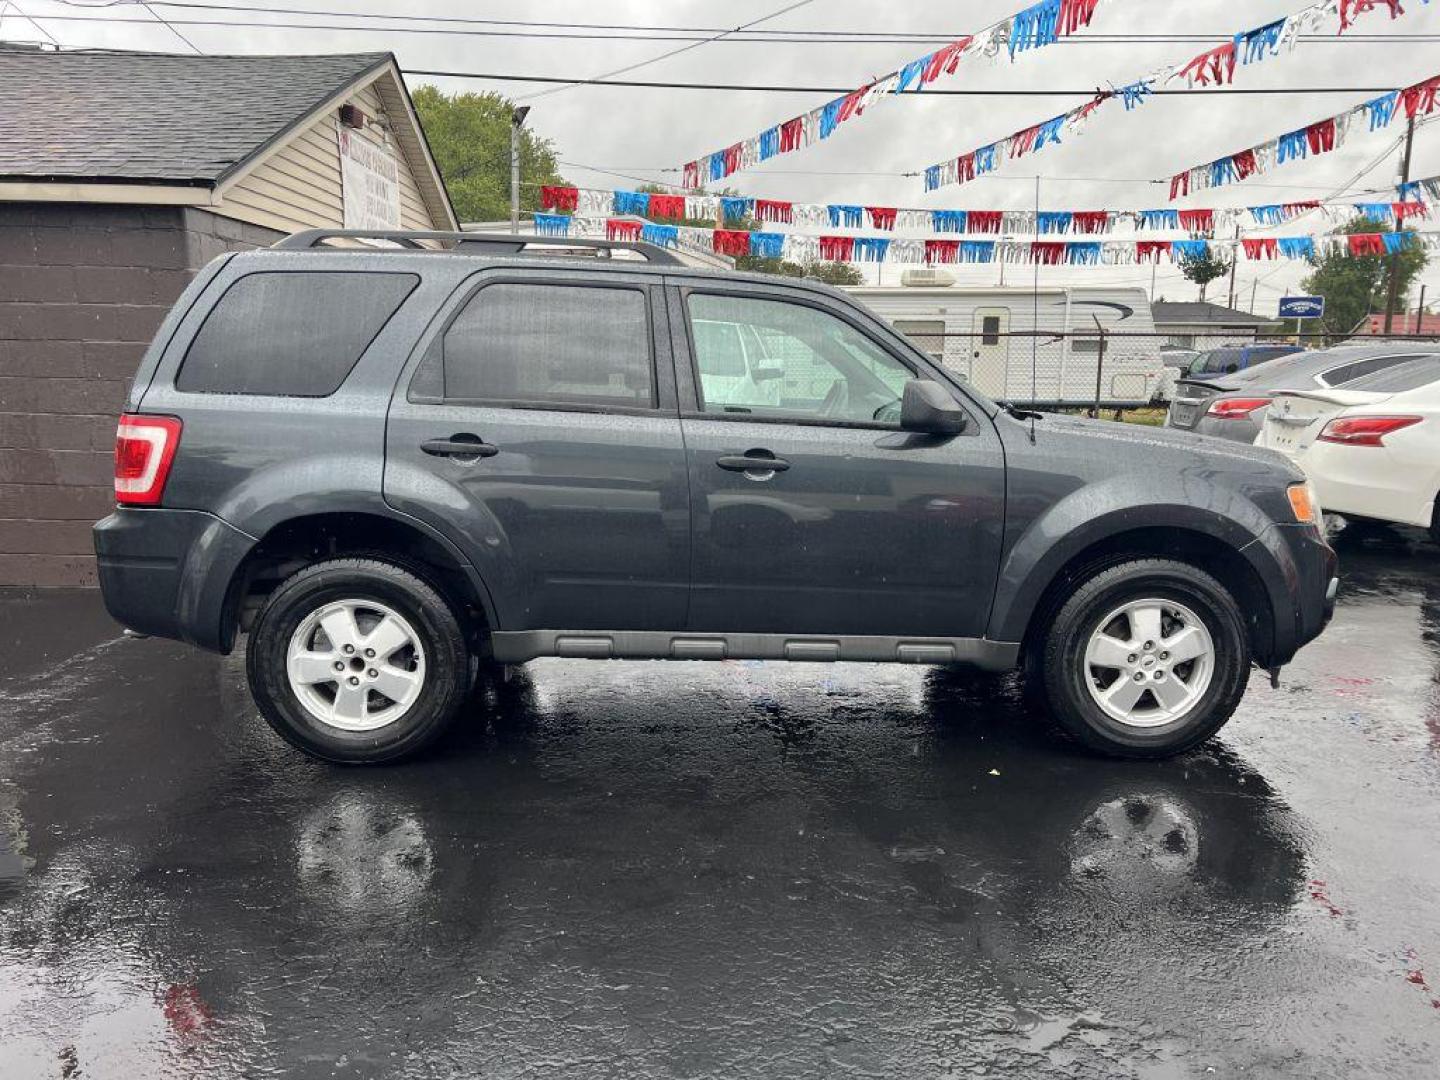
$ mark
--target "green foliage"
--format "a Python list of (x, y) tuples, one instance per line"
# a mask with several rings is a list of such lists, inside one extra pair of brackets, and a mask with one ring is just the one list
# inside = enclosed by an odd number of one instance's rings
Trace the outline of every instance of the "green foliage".
[[(1387, 298), (1389, 257), (1373, 256), (1356, 257), (1342, 251), (1309, 259), (1314, 271), (1302, 281), (1302, 288), (1309, 293), (1326, 297), (1326, 311), (1320, 326), (1329, 335), (1348, 335), (1369, 313), (1384, 311)], [(1406, 301), (1411, 285), (1427, 264), (1427, 252), (1418, 248), (1403, 252), (1398, 257), (1400, 286), (1395, 311), (1399, 313), (1408, 310)], [(1339, 235), (1377, 232), (1375, 223), (1362, 218), (1335, 230)]]
[[(423, 85), (412, 95), (417, 114), (457, 214), (461, 222), (498, 221), (508, 219), (510, 211), (510, 133), (513, 102), (492, 92), (448, 95), (431, 85)], [(565, 184), (557, 169), (556, 154), (550, 142), (522, 128), (520, 150), (521, 210), (539, 210), (539, 184)]]
[(1229, 273), (1231, 268), (1230, 262), (1210, 252), (1204, 257), (1193, 257), (1181, 259), (1182, 275), (1199, 286), (1199, 297), (1203, 301), (1209, 283)]
[(776, 258), (765, 258), (753, 256), (742, 256), (736, 259), (736, 269), (741, 271), (771, 274), (779, 276), (817, 280), (832, 285), (858, 285), (863, 283), (864, 277), (858, 268), (849, 263), (812, 260), (802, 263)]

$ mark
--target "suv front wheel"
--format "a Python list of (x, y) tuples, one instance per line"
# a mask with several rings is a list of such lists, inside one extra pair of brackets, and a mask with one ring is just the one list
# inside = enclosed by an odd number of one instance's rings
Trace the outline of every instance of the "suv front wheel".
[(247, 674), (252, 694), (264, 717), (285, 740), (315, 757), (337, 763), (381, 763), (412, 754), (439, 736), (460, 709), (470, 684), (470, 662), (464, 635), (450, 606), (424, 581), (401, 567), (373, 558), (342, 558), (314, 564), (294, 574), (272, 593), (250, 633), (247, 651)]
[(1045, 697), (1061, 727), (1085, 746), (1116, 757), (1155, 758), (1178, 754), (1206, 740), (1228, 720), (1245, 691), (1252, 659), (1243, 619), (1231, 594), (1215, 578), (1188, 564), (1164, 559), (1141, 559), (1110, 567), (1079, 586), (1062, 605), (1045, 634), (1040, 658)]

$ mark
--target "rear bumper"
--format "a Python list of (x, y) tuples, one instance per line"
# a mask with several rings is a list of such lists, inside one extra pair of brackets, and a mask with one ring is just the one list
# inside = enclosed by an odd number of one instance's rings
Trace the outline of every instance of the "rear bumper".
[(236, 570), (257, 540), (213, 515), (199, 511), (158, 509), (119, 509), (98, 523), (93, 530), (100, 585), (107, 611), (124, 626), (141, 633), (185, 641), (212, 651), (228, 652), (234, 643), (235, 612), (227, 610), (228, 595)]
[(1264, 411), (1258, 410), (1249, 416), (1232, 419), (1223, 419), (1206, 415), (1201, 417), (1191, 430), (1199, 434), (1250, 444), (1254, 442), (1260, 431), (1259, 420), (1263, 419)]

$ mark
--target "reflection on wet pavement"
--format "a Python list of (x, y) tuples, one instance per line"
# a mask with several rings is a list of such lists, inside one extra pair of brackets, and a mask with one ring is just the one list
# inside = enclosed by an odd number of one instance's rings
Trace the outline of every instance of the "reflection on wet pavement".
[(164, 642), (120, 640), (91, 594), (0, 597), (0, 623), (36, 657), (0, 677), (0, 1077), (771, 1076), (1431, 1076), (1440, 1047), (1440, 920), (1434, 915), (1440, 863), (1440, 555), (1408, 538), (1349, 545), (1337, 623), (1271, 689), (1257, 677), (1236, 721), (1206, 749), (1170, 763), (1116, 763), (1075, 754), (1032, 720), (1011, 681), (889, 666), (538, 662), (477, 692), (476, 719), (427, 760), (381, 770), (338, 770), (300, 759), (254, 717), (239, 664)]

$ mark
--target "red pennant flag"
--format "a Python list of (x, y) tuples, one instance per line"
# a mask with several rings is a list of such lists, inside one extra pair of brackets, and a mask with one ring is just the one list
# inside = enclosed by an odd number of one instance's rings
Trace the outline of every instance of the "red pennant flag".
[(1412, 119), (1418, 115), (1428, 115), (1437, 108), (1437, 93), (1440, 93), (1440, 76), (1436, 76), (1407, 88), (1402, 91), (1402, 98), (1407, 116)]
[(1063, 242), (1043, 242), (1037, 241), (1031, 243), (1031, 252), (1033, 261), (1041, 265), (1059, 265), (1064, 263), (1066, 246)]
[(865, 207), (872, 227), (879, 230), (892, 231), (895, 227), (897, 215), (897, 209), (888, 207)]
[(1177, 197), (1188, 195), (1190, 191), (1190, 172), (1186, 171), (1173, 176), (1170, 185), (1170, 200), (1174, 201)]
[(942, 263), (956, 263), (961, 242), (957, 240), (943, 239), (926, 239), (925, 244), (925, 260), (927, 264)]
[(1107, 232), (1109, 225), (1109, 213), (1105, 211), (1077, 211), (1072, 214), (1072, 228), (1075, 233), (1082, 234), (1094, 234)]
[(1309, 211), (1317, 209), (1321, 206), (1320, 200), (1304, 200), (1282, 204), (1282, 217), (1287, 220)]
[(955, 75), (960, 58), (973, 40), (967, 36), (941, 48), (930, 56), (921, 75), (921, 86), (937, 79), (942, 73)]
[(798, 117), (783, 123), (779, 126), (779, 152), (783, 153), (797, 150), (801, 147), (803, 140), (803, 129), (804, 121), (803, 117)]
[(1014, 133), (1009, 140), (1009, 157), (1014, 160), (1033, 150), (1041, 129), (1041, 125), (1036, 125)]
[(551, 210), (563, 212), (573, 212), (578, 208), (578, 188), (558, 185), (543, 185), (541, 189), (541, 202), (542, 210)]
[(1191, 210), (1180, 210), (1178, 215), (1181, 228), (1192, 233), (1212, 234), (1214, 227), (1214, 211), (1210, 209), (1193, 209)]
[(676, 220), (685, 218), (686, 209), (684, 196), (669, 194), (650, 194), (648, 208), (650, 217), (655, 218)]
[(1258, 171), (1258, 165), (1253, 148), (1238, 152), (1232, 156), (1233, 165), (1238, 179), (1243, 180)]
[(606, 221), (606, 239), (611, 240), (621, 240), (634, 241), (640, 238), (643, 226), (642, 222), (611, 218)]
[(1202, 86), (1223, 85), (1232, 81), (1236, 65), (1236, 48), (1233, 40), (1223, 45), (1203, 53), (1194, 58), (1179, 72), (1179, 76), (1198, 83)]
[(1312, 156), (1335, 150), (1336, 134), (1336, 125), (1333, 117), (1309, 125), (1305, 130), (1309, 150)]
[(735, 257), (748, 255), (750, 246), (750, 235), (748, 231), (742, 230), (727, 230), (715, 229), (712, 235), (712, 248), (716, 253)]
[(724, 173), (728, 176), (739, 170), (741, 161), (742, 143), (736, 143), (724, 150)]
[(1161, 255), (1169, 256), (1171, 254), (1172, 246), (1170, 241), (1156, 241), (1146, 240), (1136, 242), (1136, 253), (1138, 262), (1151, 261), (1158, 262)]
[(1384, 255), (1386, 250), (1382, 234), (1352, 234), (1347, 237), (1350, 254), (1357, 256)]
[(1003, 211), (984, 211), (972, 210), (967, 213), (967, 228), (969, 232), (981, 234), (998, 234), (1002, 231), (1003, 217)]
[(791, 223), (793, 219), (793, 204), (788, 201), (757, 199), (755, 203), (755, 215), (758, 220), (769, 222)]
[(1100, 0), (1063, 0), (1057, 22), (1057, 32), (1061, 35), (1070, 35), (1089, 25)]
[(1242, 243), (1247, 259), (1273, 259), (1277, 251), (1277, 243), (1276, 238), (1271, 237), (1243, 238)]
[(1428, 216), (1428, 207), (1425, 203), (1411, 202), (1397, 202), (1392, 204), (1392, 211), (1398, 224), (1411, 217), (1423, 217)]
[(693, 161), (685, 164), (683, 174), (683, 186), (688, 189), (692, 189), (700, 187), (699, 169), (699, 161)]
[(819, 237), (820, 258), (826, 261), (848, 261), (852, 258), (854, 237), (848, 236), (832, 236)]
[(976, 153), (972, 151), (960, 155), (957, 159), (957, 182), (963, 183), (972, 180), (976, 177)]

